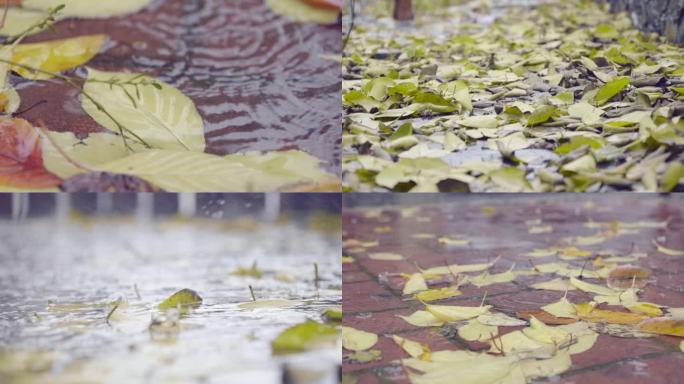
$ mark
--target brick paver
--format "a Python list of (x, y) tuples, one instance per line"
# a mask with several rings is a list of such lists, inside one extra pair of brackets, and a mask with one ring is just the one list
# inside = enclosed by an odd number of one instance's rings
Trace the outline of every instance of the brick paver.
[[(345, 360), (343, 370), (346, 380), (363, 384), (395, 382), (409, 382), (398, 360), (407, 354), (389, 338), (382, 335), (396, 334), (428, 344), (432, 350), (457, 349), (484, 350), (486, 344), (461, 340), (445, 329), (452, 326), (425, 328), (415, 327), (397, 317), (423, 308), (423, 304), (402, 297), (403, 278), (397, 274), (417, 272), (416, 264), (424, 268), (454, 263), (464, 264), (490, 261), (501, 256), (490, 272), (503, 272), (515, 264), (517, 269), (531, 268), (526, 253), (533, 249), (559, 245), (571, 246), (576, 244), (562, 242), (565, 237), (594, 235), (598, 231), (584, 225), (589, 221), (602, 222), (620, 221), (624, 223), (669, 221), (667, 228), (643, 228), (636, 233), (610, 238), (600, 244), (577, 247), (594, 252), (590, 260), (603, 251), (610, 250), (619, 255), (626, 255), (637, 249), (649, 255), (635, 263), (650, 270), (653, 274), (640, 299), (665, 306), (684, 307), (684, 257), (665, 256), (657, 251), (651, 241), (655, 239), (669, 248), (684, 249), (684, 198), (677, 196), (600, 195), (580, 197), (531, 196), (521, 197), (502, 195), (496, 198), (454, 197), (452, 202), (436, 204), (353, 208), (346, 207), (343, 217), (345, 246), (344, 254), (355, 259), (343, 266), (344, 325), (379, 334), (381, 339), (373, 348), (382, 351), (380, 360), (362, 363)], [(679, 349), (680, 338), (664, 336), (642, 339), (617, 337), (601, 334), (592, 349), (572, 357), (573, 366), (560, 376), (545, 380), (556, 383), (680, 383), (677, 373), (684, 364), (684, 355)], [(518, 276), (513, 283), (496, 284), (481, 288), (470, 285), (462, 286), (463, 295), (435, 303), (450, 305), (478, 305), (486, 289), (488, 295), (487, 301), (496, 311), (515, 316), (516, 311), (535, 309), (558, 300), (563, 292), (535, 290), (528, 287), (529, 283), (548, 280), (556, 275)], [(436, 239), (443, 236), (459, 236), (472, 241), (469, 246), (452, 247), (440, 245)], [(526, 222), (537, 219), (553, 228), (553, 233), (530, 234)], [(371, 260), (368, 255), (379, 252), (391, 252), (404, 256), (402, 261)], [(579, 291), (570, 291), (567, 298), (574, 302), (589, 301), (594, 295)], [(364, 242), (378, 241), (378, 245), (365, 248), (354, 245), (352, 239)], [(556, 255), (532, 260), (538, 264), (555, 261)], [(504, 334), (522, 327), (499, 327), (500, 333)], [(415, 238), (415, 234), (434, 234), (436, 238)], [(581, 266), (583, 260), (570, 262)], [(356, 202), (364, 197), (353, 197)], [(593, 268), (588, 261), (587, 269)]]

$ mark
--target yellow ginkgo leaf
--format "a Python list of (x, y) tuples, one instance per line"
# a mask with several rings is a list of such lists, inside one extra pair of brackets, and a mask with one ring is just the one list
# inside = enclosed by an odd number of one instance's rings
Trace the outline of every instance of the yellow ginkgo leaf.
[(427, 269), (420, 271), (425, 275), (443, 275), (463, 273), (472, 272), (480, 272), (485, 270), (491, 267), (498, 259), (490, 263), (472, 264), (465, 264), (461, 265), (457, 264), (453, 264), (446, 266), (435, 267)]
[(667, 317), (657, 317), (653, 318), (647, 319), (636, 325), (636, 330), (647, 333), (684, 337), (684, 320), (675, 319)]
[(527, 325), (526, 321), (513, 317), (507, 315), (503, 313), (498, 312), (496, 313), (488, 313), (478, 316), (477, 319), (479, 322), (485, 325), (496, 326), (518, 326)]
[(598, 309), (591, 303), (580, 303), (574, 305), (577, 311), (579, 318), (585, 321), (596, 323), (621, 324), (636, 324), (648, 318), (648, 316), (641, 314)]
[(430, 351), (428, 346), (396, 335), (392, 335), (392, 340), (396, 343), (408, 353), (411, 357), (424, 360), (429, 359)]
[(570, 334), (562, 329), (549, 326), (538, 320), (534, 317), (531, 317), (530, 322), (530, 327), (522, 329), (522, 332), (528, 337), (536, 341), (549, 344), (560, 345), (569, 341), (570, 341)]
[(477, 307), (459, 306), (435, 305), (426, 305), (426, 310), (432, 314), (437, 318), (445, 322), (454, 321), (468, 320), (483, 314), (487, 313), (492, 306), (490, 305), (485, 305)]
[(680, 250), (668, 248), (663, 246), (659, 244), (654, 240), (653, 239), (653, 243), (656, 247), (659, 252), (670, 256), (684, 256), (684, 250)]
[(505, 272), (494, 274), (490, 274), (486, 271), (481, 274), (476, 276), (468, 277), (467, 282), (476, 286), (481, 287), (501, 283), (506, 283), (515, 280), (516, 276), (512, 269)]
[(415, 326), (421, 327), (425, 327), (442, 326), (445, 322), (435, 317), (431, 312), (425, 311), (420, 310), (415, 312), (409, 316), (397, 315), (408, 323)]
[(490, 347), (489, 351), (493, 353), (503, 353), (507, 355), (512, 354), (527, 356), (543, 356), (552, 357), (556, 346), (539, 342), (528, 337), (521, 330), (515, 330), (490, 341)]
[(434, 301), (461, 295), (462, 293), (457, 286), (451, 286), (442, 288), (434, 289), (430, 289), (416, 293), (415, 298), (421, 301), (426, 302)]
[(381, 252), (379, 253), (372, 253), (368, 255), (369, 258), (373, 260), (392, 261), (396, 261), (403, 260), (403, 256), (399, 254), (386, 252)]
[(403, 294), (406, 295), (418, 292), (427, 290), (428, 288), (427, 284), (421, 273), (415, 273), (410, 276), (403, 289)]
[(559, 349), (551, 359), (528, 359), (522, 360), (520, 364), (524, 374), (527, 379), (531, 379), (549, 377), (560, 375), (572, 366), (572, 363), (569, 352), (563, 349)]
[(558, 301), (541, 307), (541, 309), (557, 317), (573, 318), (577, 318), (577, 312), (573, 304), (564, 297)]
[(626, 304), (623, 306), (633, 312), (646, 314), (646, 315), (654, 317), (662, 316), (663, 312), (660, 307), (656, 304), (645, 302), (637, 302), (633, 303)]
[(462, 339), (470, 341), (475, 341), (484, 342), (488, 341), (494, 337), (498, 335), (498, 327), (483, 324), (476, 319), (472, 319), (464, 325), (458, 328), (458, 334)]
[(344, 326), (342, 328), (342, 343), (344, 348), (348, 350), (355, 351), (361, 351), (366, 350), (372, 347), (376, 344), (378, 340), (378, 336), (376, 334), (355, 329), (355, 328)]
[(577, 288), (585, 292), (596, 293), (594, 294), (610, 296), (618, 293), (618, 291), (612, 289), (604, 286), (590, 283), (583, 281), (573, 277), (570, 278), (570, 283)]
[(567, 332), (567, 333), (571, 335), (571, 343), (567, 351), (571, 354), (578, 354), (586, 351), (593, 347), (598, 338), (598, 333), (597, 333), (589, 327), (588, 323), (582, 322), (575, 322), (575, 323), (563, 325), (559, 325), (557, 328)]
[[(17, 63), (46, 71), (55, 73), (81, 66), (91, 60), (100, 50), (106, 39), (106, 35), (88, 35), (84, 36), (38, 43), (20, 44), (13, 49), (12, 61)], [(43, 73), (36, 73), (24, 68), (17, 66), (13, 66), (12, 70), (25, 78), (37, 80), (43, 80), (52, 78), (53, 76)]]

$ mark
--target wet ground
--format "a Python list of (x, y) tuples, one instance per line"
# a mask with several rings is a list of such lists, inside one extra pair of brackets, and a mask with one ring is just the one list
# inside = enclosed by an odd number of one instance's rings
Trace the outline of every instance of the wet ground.
[[(178, 88), (195, 102), (205, 122), (207, 152), (220, 155), (259, 150), (301, 149), (325, 161), (325, 169), (339, 174), (340, 161), (339, 126), (341, 118), (339, 62), (330, 58), (341, 54), (340, 29), (338, 25), (325, 26), (291, 22), (271, 12), (262, 0), (157, 0), (142, 11), (125, 17), (102, 20), (65, 20), (57, 23), (58, 32), (43, 32), (25, 41), (36, 42), (60, 38), (102, 33), (110, 36), (107, 45), (88, 65), (100, 70), (127, 71), (152, 75)], [(78, 94), (60, 81), (32, 82), (13, 77), (11, 81), (16, 87), (22, 98), (21, 110), (31, 109), (20, 115), (34, 123), (43, 120), (49, 129), (57, 131), (73, 131), (84, 134), (103, 130), (81, 109)], [(84, 69), (75, 72), (84, 77)]]
[[(304, 223), (265, 226), (252, 220), (164, 220), (151, 223), (137, 222), (131, 218), (93, 220), (82, 218), (59, 224), (53, 219), (29, 219), (23, 222), (0, 222), (0, 265), (0, 383), (149, 383), (215, 383), (240, 382), (280, 383), (283, 364), (312, 374), (316, 383), (334, 383), (338, 376), (340, 347), (331, 346), (309, 353), (280, 356), (272, 356), (270, 343), (283, 329), (308, 319), (321, 320), (321, 310), (341, 303), (340, 249), (339, 234), (326, 234), (308, 229)], [(171, 319), (170, 328), (147, 330), (152, 320), (164, 320), (156, 307), (164, 299), (182, 288), (194, 289), (203, 299), (201, 306), (186, 317)], [(240, 309), (239, 303), (251, 301), (248, 285), (253, 285), (257, 299), (291, 299), (297, 302), (290, 308)], [(250, 267), (255, 260), (264, 274), (261, 279), (231, 275), (238, 267)], [(318, 263), (321, 282), (317, 292), (314, 282), (314, 262)], [(107, 315), (118, 301), (121, 305), (107, 321)]]
[[(515, 262), (516, 269), (532, 268), (527, 253), (536, 248), (545, 248), (555, 245), (577, 245), (567, 237), (596, 235), (597, 230), (590, 223), (622, 223), (643, 226), (635, 233), (609, 238), (598, 244), (577, 247), (592, 251), (592, 259), (598, 254), (628, 255), (638, 250), (648, 255), (634, 264), (651, 271), (652, 277), (640, 296), (641, 300), (674, 307), (684, 307), (684, 258), (664, 255), (656, 250), (653, 240), (669, 248), (684, 249), (684, 199), (679, 196), (631, 196), (623, 195), (580, 197), (573, 196), (528, 198), (523, 196), (500, 195), (463, 197), (446, 196), (394, 198), (394, 204), (404, 201), (404, 205), (382, 205), (380, 195), (347, 197), (343, 223), (344, 255), (354, 257), (343, 265), (344, 325), (381, 335), (394, 334), (429, 345), (431, 350), (483, 350), (483, 344), (445, 336), (444, 329), (414, 327), (397, 317), (424, 308), (419, 302), (402, 298), (403, 279), (398, 274), (417, 272), (416, 265), (425, 268), (455, 263), (462, 264), (489, 262), (500, 256), (491, 273), (507, 271)], [(638, 383), (667, 384), (677, 382), (684, 356), (679, 348), (681, 338), (666, 336), (647, 338), (624, 338), (601, 334), (592, 349), (572, 356), (572, 367), (560, 376), (534, 382), (573, 383)], [(517, 276), (513, 282), (496, 284), (480, 288), (470, 285), (461, 286), (464, 295), (436, 302), (436, 304), (478, 306), (486, 289), (488, 302), (495, 310), (515, 317), (518, 311), (535, 309), (558, 300), (564, 292), (533, 290), (527, 284), (550, 279), (542, 276)], [(389, 338), (381, 336), (375, 348), (382, 352), (381, 359), (366, 363), (344, 362), (343, 371), (347, 380), (361, 384), (382, 383), (409, 383), (399, 360), (407, 357), (404, 351)], [(467, 246), (446, 246), (438, 244), (437, 238), (447, 236), (470, 240)], [(369, 254), (391, 251), (404, 257), (398, 261), (371, 260)], [(590, 300), (592, 295), (578, 291), (570, 291), (567, 298), (573, 302)], [(535, 234), (531, 227), (551, 226), (551, 232)], [(360, 246), (352, 240), (378, 242), (378, 246)], [(538, 264), (554, 261), (555, 256), (533, 259)], [(501, 334), (521, 327), (500, 327)], [(582, 260), (571, 263), (582, 266)], [(440, 201), (439, 205), (424, 203)]]

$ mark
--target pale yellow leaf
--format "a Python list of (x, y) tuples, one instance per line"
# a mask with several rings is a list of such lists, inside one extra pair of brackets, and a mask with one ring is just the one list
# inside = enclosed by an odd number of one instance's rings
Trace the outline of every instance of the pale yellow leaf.
[(311, 22), (323, 24), (332, 24), (337, 22), (339, 11), (335, 10), (318, 8), (307, 4), (306, 2), (299, 0), (266, 0), (266, 3), (272, 11), (294, 21), (301, 22)]
[(474, 341), (485, 342), (498, 335), (498, 327), (496, 326), (487, 325), (483, 324), (476, 319), (474, 319), (469, 321), (464, 325), (458, 328), (458, 334), (462, 339), (470, 341)]
[(551, 359), (528, 359), (521, 361), (521, 367), (526, 378), (531, 379), (556, 376), (561, 374), (567, 370), (572, 366), (572, 363), (569, 352), (563, 349), (559, 349)]
[[(19, 44), (14, 47), (12, 57), (13, 62), (50, 72), (56, 73), (83, 65), (92, 59), (100, 50), (106, 39), (106, 35), (88, 35), (84, 36), (37, 43)], [(19, 66), (12, 66), (11, 70), (28, 79), (39, 80), (51, 79), (53, 76), (43, 73), (34, 72)]]
[(69, 17), (94, 18), (105, 18), (123, 15), (136, 12), (150, 4), (153, 0), (117, 0), (113, 1), (73, 0), (22, 0), (22, 8), (46, 11), (60, 5), (64, 4), (65, 8), (59, 14)]
[(373, 333), (367, 332), (350, 327), (346, 326), (342, 326), (342, 343), (344, 348), (348, 350), (355, 351), (361, 351), (366, 350), (372, 347), (376, 344), (378, 340), (378, 336)]
[(369, 258), (373, 260), (392, 261), (396, 261), (403, 260), (403, 256), (399, 254), (387, 252), (380, 252), (378, 253), (372, 253), (368, 255)]
[(431, 312), (425, 311), (420, 310), (415, 312), (409, 316), (397, 315), (408, 323), (415, 326), (421, 327), (425, 327), (442, 326), (445, 322), (435, 317)]
[(415, 273), (410, 276), (403, 289), (403, 294), (406, 295), (411, 294), (417, 292), (424, 291), (428, 289), (426, 282), (421, 273)]
[(614, 295), (618, 293), (618, 291), (612, 289), (605, 286), (589, 283), (578, 279), (574, 277), (570, 277), (570, 283), (577, 288), (585, 292), (595, 293), (596, 294), (609, 296)]
[(425, 306), (427, 311), (434, 315), (437, 318), (445, 322), (467, 320), (489, 312), (492, 307), (491, 305), (485, 305), (477, 307), (459, 306), (437, 305), (428, 305)]
[[(89, 68), (87, 81), (83, 90), (100, 104), (105, 105), (108, 113), (125, 128), (124, 133), (130, 137), (134, 134), (155, 149), (170, 149), (203, 152), (205, 148), (204, 123), (192, 100), (173, 87), (145, 76), (127, 73), (104, 72)], [(86, 97), (82, 97), (83, 108), (99, 124), (113, 132), (120, 133), (119, 125)], [(106, 82), (113, 81), (156, 82), (162, 89), (149, 85), (127, 85), (110, 87)]]
[(684, 256), (684, 250), (673, 249), (665, 247), (659, 244), (654, 240), (653, 239), (653, 243), (656, 247), (659, 252), (669, 256)]
[(557, 317), (577, 318), (577, 313), (575, 308), (572, 303), (568, 301), (564, 296), (558, 301), (541, 307), (541, 309)]
[(415, 358), (422, 359), (429, 356), (429, 349), (426, 345), (395, 335), (391, 335), (393, 341), (397, 344), (408, 353), (411, 357)]

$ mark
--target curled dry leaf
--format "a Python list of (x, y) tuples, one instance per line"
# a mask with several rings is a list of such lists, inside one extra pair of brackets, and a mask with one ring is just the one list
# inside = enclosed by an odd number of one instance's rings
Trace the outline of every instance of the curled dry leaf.
[(355, 328), (344, 326), (342, 328), (342, 344), (345, 349), (353, 351), (361, 351), (369, 349), (375, 345), (378, 341), (378, 337), (376, 334), (355, 329)]
[(34, 127), (25, 120), (19, 119), (0, 118), (0, 190), (17, 190), (21, 189), (42, 190), (54, 189), (63, 182), (59, 177), (49, 172), (44, 166), (41, 149), (41, 139)]

